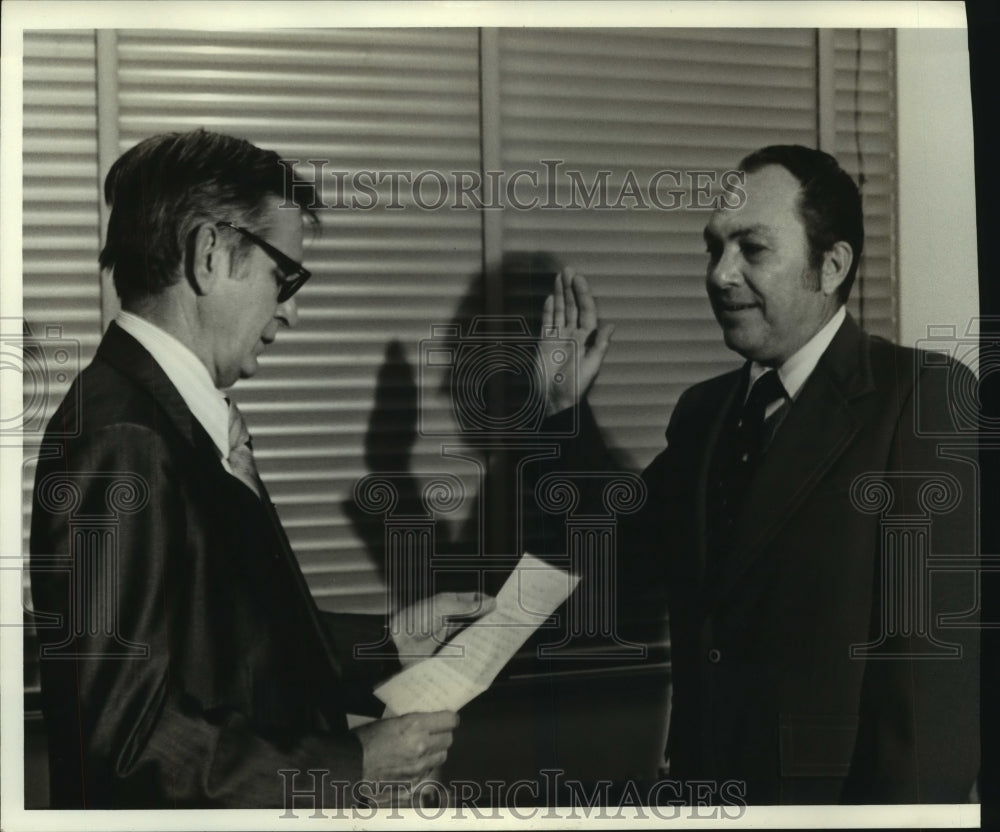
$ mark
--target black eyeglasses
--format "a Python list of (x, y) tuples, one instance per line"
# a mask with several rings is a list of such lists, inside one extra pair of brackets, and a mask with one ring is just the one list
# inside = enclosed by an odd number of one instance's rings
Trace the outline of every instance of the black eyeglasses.
[(257, 245), (274, 260), (282, 272), (277, 299), (279, 303), (285, 302), (297, 292), (311, 276), (311, 272), (300, 263), (291, 258), (259, 236), (240, 226), (228, 221), (218, 221), (216, 227), (227, 227), (236, 231)]

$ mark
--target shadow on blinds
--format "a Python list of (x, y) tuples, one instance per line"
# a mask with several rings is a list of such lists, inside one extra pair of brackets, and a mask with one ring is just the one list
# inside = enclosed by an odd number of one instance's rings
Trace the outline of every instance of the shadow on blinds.
[[(386, 343), (364, 441), (364, 460), (369, 473), (358, 479), (342, 507), (385, 583), (390, 608), (398, 609), (436, 592), (470, 590), (497, 592), (523, 552), (565, 554), (565, 529), (523, 495), (518, 473), (529, 458), (539, 458), (553, 443), (544, 433), (544, 384), (533, 356), (541, 329), (542, 307), (562, 264), (548, 252), (510, 252), (504, 255), (499, 275), (474, 275), (450, 322), (432, 327), (431, 336), (420, 343), (420, 366), (415, 368), (398, 338)], [(474, 494), (467, 494), (456, 476), (414, 469), (414, 446), (421, 436), (440, 443), (442, 456), (476, 461), (479, 475)], [(485, 314), (485, 280), (495, 281), (502, 289), (499, 307)], [(522, 653), (566, 635), (543, 627)], [(453, 521), (447, 516), (465, 500), (464, 521)], [(444, 409), (432, 403), (442, 399), (449, 403)]]

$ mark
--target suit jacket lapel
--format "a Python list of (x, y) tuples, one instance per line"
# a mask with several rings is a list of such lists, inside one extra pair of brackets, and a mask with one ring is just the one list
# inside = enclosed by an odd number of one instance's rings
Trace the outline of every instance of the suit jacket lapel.
[(203, 427), (193, 415), (182, 397), (150, 353), (135, 339), (112, 321), (102, 340), (97, 352), (97, 357), (113, 366), (143, 388), (147, 390), (179, 433), (192, 445), (202, 459), (220, 459), (217, 448)]
[(799, 393), (753, 477), (745, 502), (733, 530), (732, 549), (713, 595), (719, 599), (733, 588), (800, 504), (815, 487), (824, 474), (848, 446), (860, 427), (851, 401), (873, 389), (867, 358), (867, 337), (849, 316)]
[[(192, 446), (194, 454), (207, 465), (214, 463), (221, 467), (218, 449), (203, 427), (194, 417), (181, 396), (159, 365), (137, 340), (113, 323), (109, 327), (99, 347), (97, 357), (115, 367), (149, 392), (173, 425)], [(275, 556), (289, 574), (296, 592), (304, 605), (306, 615), (315, 631), (318, 643), (336, 679), (341, 676), (341, 666), (330, 634), (322, 622), (320, 614), (293, 552), (275, 509), (265, 488), (261, 482), (262, 499), (253, 498), (255, 504), (261, 503), (270, 521), (277, 547)], [(247, 495), (252, 495), (251, 490), (246, 489)]]
[(708, 432), (699, 464), (697, 484), (697, 516), (696, 520), (698, 532), (697, 538), (698, 570), (700, 580), (704, 581), (708, 568), (708, 536), (707, 532), (709, 520), (707, 498), (711, 473), (711, 464), (722, 432), (725, 427), (728, 415), (736, 403), (736, 396), (745, 388), (750, 366), (746, 363), (742, 370), (731, 372), (732, 382), (727, 392), (723, 393)]
[[(317, 646), (323, 655), (335, 681), (339, 681), (344, 674), (339, 658), (339, 652), (336, 646), (334, 635), (325, 624), (282, 525), (276, 509), (262, 482), (262, 500), (267, 510), (278, 547), (275, 557), (280, 559), (285, 570), (291, 579), (297, 594), (302, 599), (304, 611), (315, 633)], [(335, 684), (330, 690), (329, 696), (331, 708), (341, 705)]]

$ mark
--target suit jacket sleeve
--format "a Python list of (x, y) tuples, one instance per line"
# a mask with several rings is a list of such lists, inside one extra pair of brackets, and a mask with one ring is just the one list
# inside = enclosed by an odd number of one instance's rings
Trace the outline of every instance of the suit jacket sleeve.
[[(979, 766), (979, 635), (976, 608), (975, 575), (967, 570), (930, 572), (929, 632), (938, 640), (959, 646), (960, 655), (926, 658), (927, 645), (917, 632), (890, 632), (881, 647), (883, 657), (866, 659), (854, 756), (842, 796), (846, 803), (947, 803), (967, 801)], [(930, 556), (974, 557), (978, 519), (978, 461), (974, 436), (957, 434), (951, 417), (949, 397), (955, 389), (972, 390), (976, 382), (965, 366), (953, 364), (923, 371), (901, 409), (886, 471), (898, 490), (893, 514), (917, 517), (928, 513), (928, 504), (940, 501), (932, 515)], [(883, 570), (883, 561), (876, 557), (872, 619), (872, 641), (886, 634), (882, 620), (891, 581)], [(961, 627), (940, 628), (940, 615), (969, 613)], [(942, 511), (951, 491), (957, 504)], [(952, 373), (960, 377), (954, 388), (949, 382)], [(899, 473), (915, 475), (897, 479)], [(906, 658), (924, 653), (924, 658)]]
[[(377, 717), (383, 713), (385, 706), (372, 692), (374, 686), (398, 672), (401, 668), (388, 628), (388, 618), (382, 615), (324, 612), (323, 619), (337, 650), (341, 665), (345, 669), (344, 698), (346, 708), (352, 713)], [(370, 655), (359, 655), (357, 647), (370, 647)]]
[[(654, 630), (665, 611), (667, 579), (665, 550), (669, 542), (664, 537), (662, 500), (669, 497), (664, 491), (664, 473), (672, 452), (669, 444), (681, 406), (679, 401), (667, 431), (668, 447), (658, 455), (641, 474), (646, 490), (646, 501), (636, 513), (617, 516), (614, 559), (616, 577), (615, 624), (617, 634), (627, 640), (642, 642), (658, 636)], [(583, 399), (576, 415), (579, 427), (577, 434), (559, 441), (559, 457), (534, 464), (525, 494), (529, 504), (524, 507), (525, 517), (538, 510), (533, 504), (535, 487), (545, 474), (564, 473), (597, 472), (609, 474), (628, 470), (608, 446), (587, 401)], [(549, 552), (562, 555), (566, 552), (565, 520), (563, 516), (543, 515), (539, 527), (544, 530), (543, 540), (531, 541), (532, 552)], [(601, 479), (574, 478), (581, 497), (577, 512), (599, 515), (606, 511), (600, 495)], [(546, 420), (546, 433), (555, 435), (564, 434), (575, 416), (567, 409)], [(594, 602), (605, 603), (606, 586), (587, 587), (581, 584), (577, 593), (594, 593)]]
[[(40, 467), (32, 523), (32, 585), (35, 607), (41, 611), (66, 609), (66, 598), (75, 590), (75, 609), (88, 615), (105, 615), (108, 608), (116, 611), (111, 633), (91, 631), (76, 640), (73, 658), (42, 657), (43, 701), (50, 738), (50, 765), (54, 785), (65, 772), (83, 772), (82, 782), (52, 789), (55, 804), (126, 807), (226, 807), (283, 806), (286, 783), (282, 770), (302, 771), (295, 783), (301, 790), (307, 769), (325, 769), (331, 778), (353, 781), (362, 777), (362, 749), (356, 736), (335, 726), (329, 729), (263, 732), (222, 696), (210, 698), (183, 657), (205, 634), (191, 631), (189, 607), (213, 604), (213, 599), (198, 597), (202, 587), (190, 585), (184, 561), (193, 557), (186, 524), (191, 521), (164, 438), (147, 427), (127, 424), (104, 428), (69, 445), (68, 457)], [(76, 516), (107, 516), (107, 481), (120, 472), (135, 476), (149, 488), (149, 500), (139, 497), (130, 508), (119, 512), (116, 526), (118, 551), (110, 589), (117, 594), (117, 603), (109, 608), (104, 585), (80, 579), (72, 591), (66, 572), (37, 570), (33, 553), (73, 553), (80, 576), (89, 548), (74, 540), (68, 511), (60, 510), (58, 490), (45, 495), (45, 474), (66, 480), (77, 501)], [(119, 659), (121, 638), (147, 648), (143, 658)]]

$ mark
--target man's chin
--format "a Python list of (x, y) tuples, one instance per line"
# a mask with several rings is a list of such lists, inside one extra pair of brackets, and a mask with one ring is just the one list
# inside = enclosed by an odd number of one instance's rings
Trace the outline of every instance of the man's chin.
[(729, 339), (728, 334), (723, 338), (726, 346), (746, 360), (755, 362), (766, 367), (780, 367), (785, 360), (771, 348), (767, 348), (759, 342), (736, 339)]
[(257, 373), (259, 369), (259, 364), (256, 356), (251, 356), (240, 365), (238, 375), (238, 379), (248, 379)]
[(728, 325), (722, 324), (724, 342), (727, 347), (744, 357), (752, 360), (759, 346), (758, 339), (744, 327), (739, 325)]

